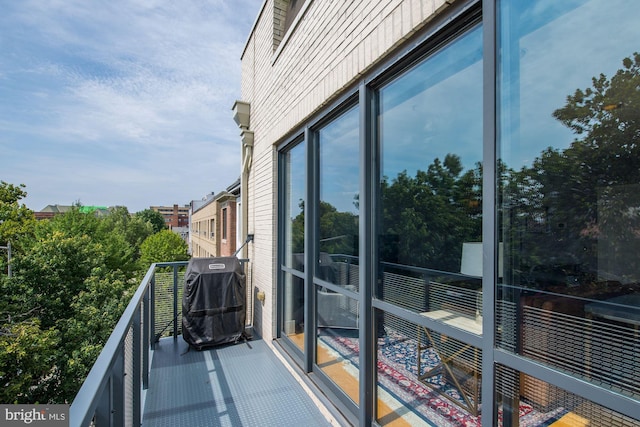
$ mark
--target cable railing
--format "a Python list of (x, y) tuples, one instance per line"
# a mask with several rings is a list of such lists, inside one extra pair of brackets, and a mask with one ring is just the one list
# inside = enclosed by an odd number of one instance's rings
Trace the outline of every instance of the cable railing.
[(70, 426), (88, 426), (141, 425), (143, 413), (145, 393), (149, 386), (149, 377), (152, 351), (156, 342), (163, 336), (173, 336), (175, 340), (180, 332), (180, 326), (177, 320), (180, 315), (179, 301), (182, 288), (179, 284), (179, 272), (187, 266), (187, 261), (152, 264), (117, 324), (76, 396), (70, 408)]

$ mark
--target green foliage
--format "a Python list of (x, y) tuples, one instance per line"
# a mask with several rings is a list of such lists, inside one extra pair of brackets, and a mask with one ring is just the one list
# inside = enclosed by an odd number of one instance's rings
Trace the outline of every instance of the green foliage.
[(177, 234), (169, 230), (163, 230), (145, 239), (141, 246), (141, 252), (140, 263), (142, 268), (148, 268), (150, 264), (158, 262), (185, 261), (189, 259), (188, 251), (188, 247), (185, 241)]
[(138, 248), (146, 238), (155, 232), (151, 223), (143, 218), (136, 214), (132, 216), (128, 211), (126, 207), (116, 207), (111, 210), (109, 215), (102, 220), (101, 225), (108, 230), (116, 230), (125, 237), (125, 240), (131, 245)]
[(292, 253), (304, 253), (304, 222), (305, 216), (304, 201), (299, 201), (300, 213), (296, 217), (292, 219), (291, 231), (292, 247)]
[(333, 206), (325, 202), (320, 202), (320, 251), (332, 254), (357, 255), (358, 224), (358, 216), (350, 212), (340, 212)]
[[(24, 184), (16, 186), (0, 180), (0, 245), (6, 245), (7, 242), (11, 242), (12, 248), (18, 251), (23, 245), (31, 241), (35, 219), (34, 213), (24, 205), (18, 202), (27, 196)], [(6, 263), (0, 260), (0, 265), (6, 268)]]
[(42, 329), (38, 319), (14, 323), (4, 323), (0, 329), (0, 379), (2, 386), (0, 390), (0, 402), (7, 403), (23, 403), (46, 402), (50, 400), (51, 391), (55, 389), (59, 377), (56, 361), (57, 347), (60, 341), (59, 332), (53, 328)]
[[(575, 132), (576, 138), (565, 150), (546, 149), (534, 162), (531, 168), (523, 169), (519, 175), (521, 188), (538, 195), (523, 200), (530, 200), (527, 204), (519, 203), (519, 220), (515, 225), (515, 232), (526, 230), (527, 224), (543, 221), (546, 226), (543, 234), (528, 233), (527, 249), (529, 258), (526, 263), (530, 265), (555, 263), (562, 264), (584, 265), (594, 271), (606, 264), (608, 270), (622, 276), (640, 269), (637, 253), (640, 248), (640, 216), (637, 211), (640, 204), (639, 184), (640, 180), (640, 53), (634, 53), (631, 57), (622, 59), (622, 66), (611, 79), (602, 74), (593, 78), (591, 87), (576, 90), (573, 95), (568, 96), (566, 104), (554, 112), (553, 117)], [(564, 259), (550, 259), (549, 254), (560, 255)]]
[[(125, 208), (115, 208), (106, 216), (98, 216), (92, 212), (84, 213), (79, 205), (69, 212), (44, 221), (33, 221), (33, 215), (22, 215), (24, 232), (13, 234), (16, 238), (12, 278), (0, 275), (0, 290), (4, 296), (0, 303), (0, 383), (4, 386), (0, 401), (28, 403), (40, 402), (61, 403), (72, 400), (122, 313), (138, 283), (138, 259), (142, 242), (153, 233), (151, 225), (139, 218), (132, 217)], [(22, 189), (2, 183), (3, 199), (12, 202), (4, 205), (6, 216), (14, 218), (25, 212), (15, 201), (24, 195)]]
[(449, 153), (442, 162), (437, 157), (426, 171), (417, 171), (415, 178), (403, 172), (389, 182), (386, 178), (381, 184), (382, 215), (380, 243), (381, 257), (386, 261), (442, 270), (459, 271), (462, 243), (466, 241), (481, 241), (481, 215), (482, 199), (481, 194), (482, 172), (480, 164), (474, 169), (463, 173), (462, 160), (457, 156)]
[(61, 374), (66, 380), (61, 386), (60, 394), (71, 400), (75, 395), (110, 335), (113, 329), (134, 293), (137, 283), (127, 279), (120, 271), (101, 271), (97, 271), (85, 281), (85, 289), (74, 298), (70, 308), (75, 316), (62, 320), (59, 324), (60, 328), (64, 333), (65, 340), (63, 344), (64, 354), (64, 364), (60, 366)]
[(166, 228), (164, 217), (158, 212), (151, 209), (146, 209), (136, 213), (135, 216), (141, 219), (145, 222), (150, 223), (153, 229), (153, 233), (157, 233)]
[(54, 231), (48, 238), (38, 241), (27, 255), (16, 259), (15, 270), (14, 286), (22, 288), (22, 295), (26, 298), (25, 303), (31, 309), (35, 309), (46, 327), (54, 326), (57, 319), (64, 318), (68, 312), (68, 307), (73, 298), (80, 292), (85, 289), (85, 281), (91, 274), (93, 269), (104, 264), (104, 256), (100, 252), (100, 248), (87, 235), (75, 236), (66, 236), (59, 231)]

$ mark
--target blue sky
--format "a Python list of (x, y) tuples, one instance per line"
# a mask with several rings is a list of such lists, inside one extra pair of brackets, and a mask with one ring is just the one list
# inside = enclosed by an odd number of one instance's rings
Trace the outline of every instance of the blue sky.
[(222, 191), (240, 176), (240, 148), (239, 131), (232, 118), (231, 106), (240, 96), (240, 55), (264, 0), (90, 0), (0, 0), (0, 180), (15, 184), (25, 184), (28, 197), (22, 201), (36, 212), (49, 204), (124, 205), (134, 212), (156, 205), (186, 204), (209, 193)]

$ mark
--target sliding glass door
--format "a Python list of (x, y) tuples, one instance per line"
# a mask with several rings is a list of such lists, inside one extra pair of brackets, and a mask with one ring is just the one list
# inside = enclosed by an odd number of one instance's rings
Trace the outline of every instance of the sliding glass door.
[[(381, 165), (380, 169), (378, 223), (378, 275), (377, 298), (391, 305), (378, 316), (377, 364), (378, 368), (378, 423), (387, 426), (401, 419), (412, 425), (434, 422), (438, 425), (448, 425), (456, 418), (472, 422), (478, 416), (480, 404), (481, 350), (463, 335), (479, 340), (482, 332), (482, 28), (476, 26), (448, 43), (416, 65), (379, 89), (379, 111), (378, 120)], [(443, 329), (449, 326), (456, 328), (463, 339), (455, 339)], [(407, 315), (406, 311), (419, 314), (420, 322)], [(437, 400), (441, 409), (439, 414), (433, 405)]]

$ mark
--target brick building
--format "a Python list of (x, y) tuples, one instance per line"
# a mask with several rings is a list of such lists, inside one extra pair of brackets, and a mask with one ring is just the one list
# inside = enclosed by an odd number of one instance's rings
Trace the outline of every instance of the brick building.
[(237, 218), (238, 212), (237, 199), (239, 195), (239, 180), (221, 193), (208, 195), (204, 200), (192, 202), (190, 217), (190, 250), (193, 257), (208, 257), (233, 256), (238, 246), (237, 225)]
[(160, 213), (164, 217), (167, 228), (172, 229), (178, 227), (188, 227), (189, 223), (189, 205), (181, 206), (175, 204), (172, 206), (151, 206), (150, 209)]

